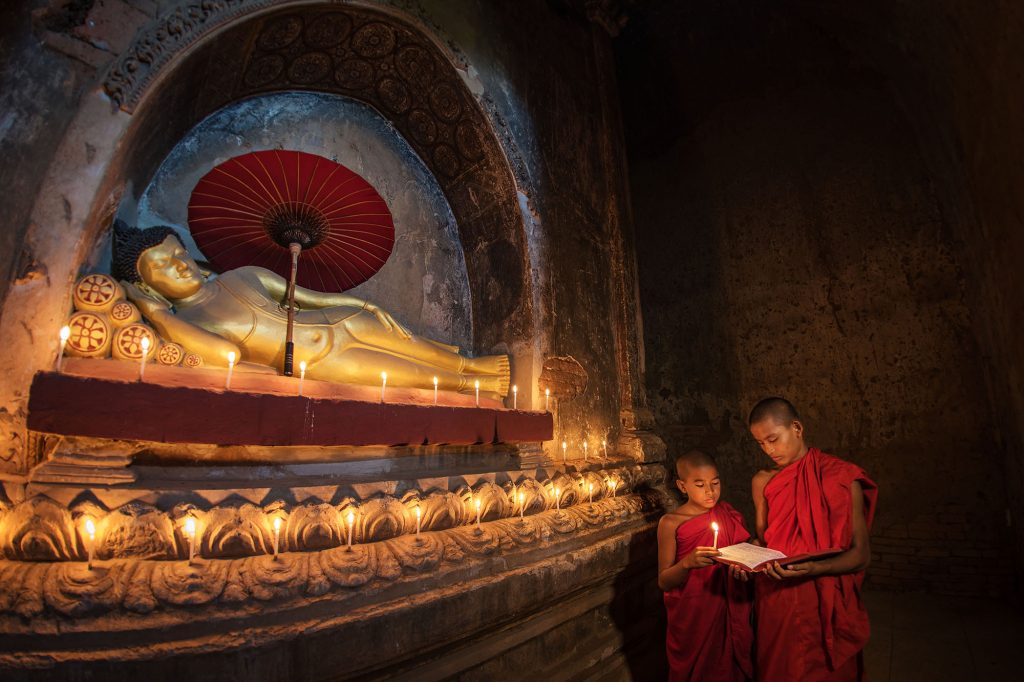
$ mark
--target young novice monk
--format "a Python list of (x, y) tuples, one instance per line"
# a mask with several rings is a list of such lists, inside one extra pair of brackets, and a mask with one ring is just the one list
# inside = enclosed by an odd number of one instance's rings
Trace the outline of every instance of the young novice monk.
[[(677, 487), (688, 498), (683, 505), (662, 517), (658, 528), (659, 587), (663, 590), (668, 619), (667, 650), (671, 682), (739, 682), (752, 679), (751, 651), (753, 634), (750, 622), (750, 596), (746, 573), (712, 560), (719, 552), (714, 547), (713, 522), (718, 526), (718, 548), (745, 541), (749, 538), (741, 516), (727, 503), (719, 503), (720, 489), (719, 475), (713, 459), (703, 452), (692, 451), (676, 459)], [(730, 573), (742, 582), (729, 579)]]
[(766, 681), (797, 680), (804, 682), (863, 679), (862, 651), (869, 637), (868, 617), (859, 593), (870, 557), (869, 530), (876, 504), (877, 488), (860, 467), (809, 447), (804, 441), (804, 428), (793, 405), (782, 398), (768, 398), (758, 403), (750, 413), (749, 426), (752, 436), (776, 465), (755, 475), (752, 486), (758, 536), (769, 547), (790, 555), (836, 548), (844, 551), (830, 558), (789, 565), (771, 564), (756, 585), (758, 679)]

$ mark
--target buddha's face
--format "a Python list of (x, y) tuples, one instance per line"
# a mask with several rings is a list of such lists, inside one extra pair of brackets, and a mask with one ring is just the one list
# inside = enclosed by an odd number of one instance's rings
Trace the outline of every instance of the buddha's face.
[(200, 269), (174, 235), (168, 235), (162, 243), (146, 250), (140, 255), (137, 265), (142, 280), (159, 293), (169, 299), (178, 300), (186, 298), (198, 292), (203, 285), (203, 278)]

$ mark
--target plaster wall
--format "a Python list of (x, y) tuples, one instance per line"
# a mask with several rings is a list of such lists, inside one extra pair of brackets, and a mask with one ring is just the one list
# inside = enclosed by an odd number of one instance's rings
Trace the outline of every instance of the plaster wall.
[(208, 117), (188, 133), (169, 154), (142, 195), (137, 218), (128, 217), (128, 223), (142, 225), (165, 224), (179, 227), (194, 254), (198, 252), (186, 228), (189, 201), (193, 187), (208, 170), (232, 157), (263, 149), (291, 149), (317, 154), (336, 161), (360, 174), (382, 195), (395, 222), (395, 246), (387, 262), (377, 274), (348, 293), (379, 304), (421, 335), (469, 348), (472, 342), (471, 291), (453, 214), (432, 175), (402, 137), (375, 111), (348, 98), (318, 93), (295, 92), (260, 96), (232, 104)]
[[(727, 500), (736, 501), (752, 521), (749, 482), (754, 471), (769, 464), (747, 433), (745, 418), (753, 403), (767, 395), (786, 395), (802, 411), (811, 444), (862, 465), (881, 487), (872, 579), (885, 586), (1002, 593), (1009, 582), (1007, 496), (997, 453), (996, 416), (990, 408), (977, 310), (972, 310), (964, 252), (916, 139), (914, 125), (892, 94), (888, 79), (817, 26), (783, 7), (732, 3), (663, 5), (627, 29), (621, 62), (647, 353), (647, 381), (659, 432), (676, 452), (699, 446), (717, 451)], [(990, 569), (955, 552), (991, 551)]]

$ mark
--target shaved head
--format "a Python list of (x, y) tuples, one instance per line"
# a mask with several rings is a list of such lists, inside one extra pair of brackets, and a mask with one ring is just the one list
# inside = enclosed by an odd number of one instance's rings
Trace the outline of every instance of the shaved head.
[(694, 468), (706, 466), (717, 468), (715, 461), (709, 454), (699, 450), (692, 450), (677, 457), (675, 463), (677, 476), (679, 480), (684, 480), (687, 476), (688, 471)]
[(758, 402), (751, 411), (748, 420), (748, 426), (770, 419), (777, 424), (787, 425), (801, 418), (796, 409), (787, 399), (779, 397), (768, 397)]

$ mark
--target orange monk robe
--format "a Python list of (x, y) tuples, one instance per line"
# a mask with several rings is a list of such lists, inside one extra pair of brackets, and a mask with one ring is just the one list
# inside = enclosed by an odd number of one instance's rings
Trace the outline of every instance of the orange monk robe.
[[(864, 575), (862, 571), (853, 574), (778, 581), (768, 576), (760, 576), (756, 584), (757, 656), (758, 679), (767, 682), (794, 680), (808, 682), (863, 679), (862, 651), (869, 637), (868, 615), (861, 599), (861, 587)], [(769, 547), (790, 555), (832, 548), (848, 549), (852, 543), (851, 484), (859, 481), (864, 494), (864, 512), (869, 530), (876, 506), (877, 488), (860, 467), (812, 448), (803, 458), (784, 468), (769, 481), (764, 490), (768, 513), (765, 540)]]
[[(752, 679), (752, 662), (753, 634), (750, 619), (751, 598), (749, 584), (730, 578), (727, 565), (717, 563), (709, 567), (690, 570), (683, 585), (664, 593), (667, 616), (667, 651), (671, 682), (739, 682)], [(744, 529), (742, 516), (724, 501), (708, 512), (682, 523), (676, 531), (676, 562), (699, 546), (712, 547), (714, 538), (711, 522), (719, 523), (718, 547), (722, 547), (747, 540), (751, 535)]]

